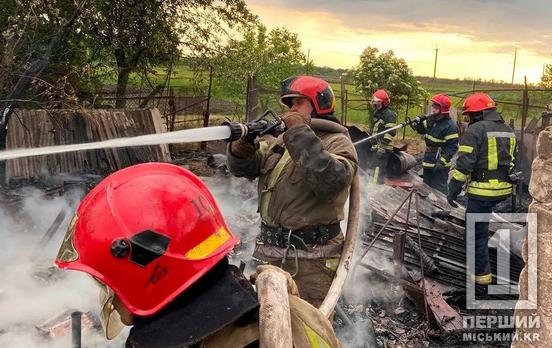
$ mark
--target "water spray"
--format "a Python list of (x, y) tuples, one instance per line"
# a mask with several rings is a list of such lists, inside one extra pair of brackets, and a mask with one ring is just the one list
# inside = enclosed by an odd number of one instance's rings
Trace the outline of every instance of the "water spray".
[(380, 132), (360, 140), (353, 143), (356, 146), (367, 141), (377, 138), (387, 133), (406, 127), (406, 126), (419, 124), (425, 121), (430, 116), (428, 115), (420, 115), (413, 119), (408, 119), (401, 123), (393, 127)]
[(255, 137), (267, 134), (275, 134), (282, 130), (283, 123), (280, 117), (272, 110), (267, 110), (263, 115), (256, 120), (248, 123), (233, 122), (227, 121), (221, 126), (208, 127), (182, 130), (170, 132), (137, 136), (133, 137), (119, 138), (96, 142), (42, 147), (38, 148), (26, 148), (3, 151), (0, 151), (0, 161), (19, 158), (79, 151), (136, 146), (146, 146), (177, 143), (188, 143), (221, 140), (233, 141), (245, 137), (250, 136)]

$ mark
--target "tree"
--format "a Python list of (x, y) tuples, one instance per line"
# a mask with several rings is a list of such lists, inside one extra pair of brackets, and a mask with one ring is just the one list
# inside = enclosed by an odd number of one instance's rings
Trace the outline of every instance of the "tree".
[(81, 59), (85, 54), (85, 48), (71, 45), (79, 40), (78, 35), (82, 30), (81, 23), (78, 19), (81, 12), (77, 10), (77, 6), (85, 6), (83, 0), (76, 2), (69, 0), (46, 1), (36, 0), (9, 0), (2, 3), (3, 11), (0, 12), (0, 44), (3, 49), (0, 55), (0, 92), (5, 98), (13, 94), (16, 83), (33, 71), (40, 74), (40, 79), (29, 75), (31, 86), (18, 87), (25, 93), (16, 93), (18, 99), (26, 99), (35, 102), (47, 102), (57, 94), (66, 95), (67, 80), (80, 76)]
[(360, 58), (360, 62), (357, 68), (353, 70), (353, 81), (357, 89), (363, 93), (367, 101), (377, 89), (384, 88), (389, 92), (393, 103), (398, 106), (405, 103), (409, 96), (411, 101), (416, 102), (422, 101), (428, 94), (421, 86), (420, 82), (416, 80), (411, 70), (404, 59), (395, 57), (393, 51), (390, 51), (380, 54), (377, 48), (369, 47), (363, 51)]
[(223, 53), (218, 56), (213, 62), (220, 86), (229, 96), (242, 101), (246, 91), (246, 81), (251, 76), (256, 78), (260, 85), (266, 88), (277, 89), (281, 81), (290, 76), (304, 72), (305, 55), (300, 51), (301, 43), (296, 33), (289, 32), (286, 28), (276, 28), (268, 32), (266, 26), (258, 25), (246, 32), (241, 40), (231, 40), (225, 48)]
[(115, 107), (124, 107), (125, 103), (122, 98), (125, 94), (131, 72), (141, 72), (146, 73), (154, 67), (168, 66), (184, 55), (205, 56), (216, 53), (221, 46), (221, 37), (231, 28), (238, 26), (249, 26), (255, 19), (243, 0), (169, 0), (165, 1), (151, 0), (94, 0), (95, 6), (90, 6), (87, 18), (89, 30), (88, 40), (94, 56), (93, 60), (100, 67), (104, 64), (116, 67), (117, 81), (116, 95), (118, 99)]
[[(25, 99), (48, 107), (66, 107), (66, 101), (78, 101), (78, 97), (89, 97), (115, 76), (117, 84), (116, 92), (119, 97), (125, 96), (130, 76), (134, 73), (144, 76), (155, 69), (167, 67), (183, 57), (201, 57), (203, 61), (219, 52), (225, 41), (226, 36), (242, 31), (256, 21), (256, 17), (251, 14), (243, 0), (94, 0), (3, 0), (0, 15), (0, 44), (2, 48), (0, 55), (0, 90), (4, 96), (9, 96), (17, 81), (32, 63), (44, 56), (53, 37), (69, 22), (79, 5), (84, 3), (83, 11), (50, 58), (47, 67), (42, 71), (39, 78), (33, 78), (30, 88), (25, 88)], [(124, 107), (124, 98), (118, 98), (117, 107)]]
[(547, 88), (552, 88), (552, 64), (546, 64), (544, 69), (543, 74), (541, 78), (541, 86)]

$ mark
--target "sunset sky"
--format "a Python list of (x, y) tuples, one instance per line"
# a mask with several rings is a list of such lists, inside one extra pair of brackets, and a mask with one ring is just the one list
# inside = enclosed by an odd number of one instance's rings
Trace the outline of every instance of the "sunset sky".
[(552, 0), (450, 0), (333, 0), (304, 1), (298, 0), (247, 0), (249, 7), (268, 28), (283, 27), (298, 34), (306, 54), (310, 48), (310, 55), (316, 65), (323, 66), (349, 68), (357, 65), (362, 51), (367, 46), (377, 47), (381, 51), (393, 50), (396, 55), (405, 59), (416, 75), (433, 76), (435, 48), (439, 48), (437, 68), (437, 77), (458, 78), (467, 77), (511, 81), (515, 47), (518, 48), (515, 81), (522, 82), (525, 74), (530, 82), (540, 82), (543, 65), (552, 63)]

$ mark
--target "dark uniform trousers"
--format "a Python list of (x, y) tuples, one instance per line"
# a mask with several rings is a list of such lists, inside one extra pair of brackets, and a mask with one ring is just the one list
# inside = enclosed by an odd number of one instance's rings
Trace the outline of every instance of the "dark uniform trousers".
[[(489, 260), (488, 243), (489, 236), (488, 235), (489, 222), (476, 222), (475, 225), (475, 269), (473, 273), (476, 275), (483, 275), (490, 274), (491, 272)], [(493, 209), (499, 201), (486, 201), (473, 198), (469, 198), (466, 209), (466, 215), (472, 213), (482, 213), (491, 214)]]
[(430, 168), (423, 168), (423, 182), (446, 195), (447, 195), (448, 191), (448, 184), (447, 186), (448, 178), (449, 168), (438, 169)]

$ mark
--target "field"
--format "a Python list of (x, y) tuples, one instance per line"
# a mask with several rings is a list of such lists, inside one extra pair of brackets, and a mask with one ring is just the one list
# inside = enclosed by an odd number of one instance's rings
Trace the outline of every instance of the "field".
[[(419, 77), (419, 80), (430, 95), (443, 92), (451, 96), (453, 107), (457, 109), (461, 108), (464, 97), (473, 91), (486, 90), (498, 103), (498, 109), (508, 122), (512, 118), (518, 127), (521, 122), (521, 106), (515, 104), (521, 104), (523, 99), (522, 85), (514, 85), (493, 82), (444, 79), (434, 79), (426, 77)], [(191, 71), (183, 65), (177, 65), (173, 70), (169, 84), (174, 94), (199, 95), (206, 95), (208, 83), (208, 71)], [(348, 94), (347, 113), (347, 123), (358, 125), (363, 128), (369, 127), (369, 112), (367, 103), (364, 96), (357, 92), (354, 86), (350, 84), (345, 85)], [(552, 91), (533, 91), (529, 90), (529, 117), (540, 116), (546, 105), (552, 103)], [(230, 100), (228, 91), (224, 90), (215, 75), (213, 80), (212, 93), (213, 99), (228, 100), (242, 107), (245, 105), (245, 91), (243, 99), (237, 100)], [(410, 104), (407, 111), (406, 107), (400, 107), (395, 110), (399, 117), (399, 121), (404, 121), (406, 116), (411, 118), (424, 113), (423, 105)], [(149, 84), (154, 86), (160, 84), (167, 84), (167, 71), (160, 69), (149, 75)], [(263, 105), (282, 111), (278, 102), (278, 95), (262, 94), (261, 99)], [(336, 115), (341, 118), (341, 85), (337, 83), (331, 83), (337, 97)], [(136, 87), (145, 85), (137, 76), (132, 76), (131, 82)], [(407, 135), (414, 135), (413, 131), (407, 129)], [(229, 115), (236, 112), (228, 110)], [(238, 118), (240, 115), (231, 115)], [(262, 86), (271, 88), (275, 86)], [(330, 80), (335, 81), (335, 76)], [(246, 82), (244, 80), (244, 92)]]

